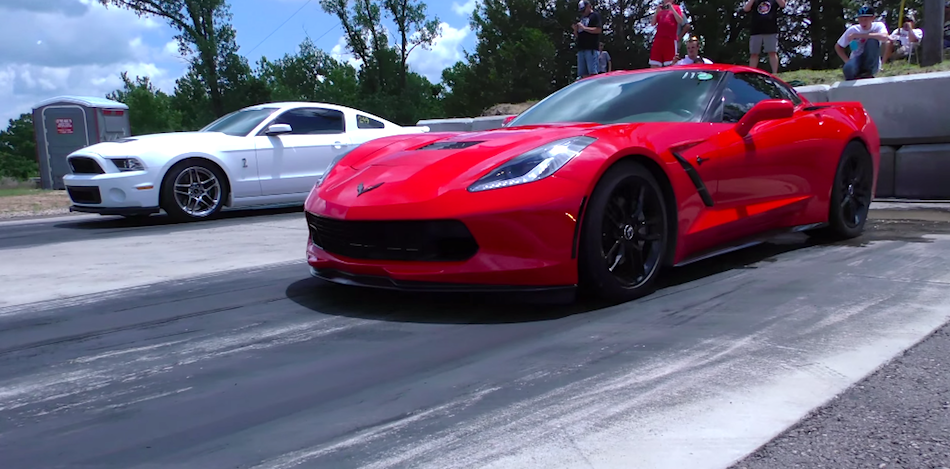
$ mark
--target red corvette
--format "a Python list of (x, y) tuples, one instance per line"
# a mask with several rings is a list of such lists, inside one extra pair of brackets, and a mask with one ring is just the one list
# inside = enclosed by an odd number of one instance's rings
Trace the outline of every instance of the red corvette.
[(610, 73), (583, 79), (552, 94), (501, 128), (478, 132), (448, 132), (386, 137), (362, 144), (332, 164), (310, 194), (305, 206), (310, 232), (307, 253), (312, 275), (337, 283), (419, 291), (465, 291), (577, 289), (614, 301), (630, 300), (651, 293), (662, 270), (749, 245), (783, 231), (802, 231), (840, 238), (855, 237), (862, 233), (879, 171), (880, 146), (877, 128), (860, 102), (811, 103), (784, 82), (764, 72), (741, 66), (703, 64)]

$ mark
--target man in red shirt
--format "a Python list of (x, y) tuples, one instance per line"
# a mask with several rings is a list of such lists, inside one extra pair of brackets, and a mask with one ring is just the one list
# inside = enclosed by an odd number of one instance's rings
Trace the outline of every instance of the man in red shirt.
[(679, 31), (684, 22), (685, 18), (679, 5), (674, 4), (672, 0), (662, 0), (662, 3), (651, 19), (651, 24), (656, 26), (656, 31), (651, 49), (649, 64), (651, 68), (655, 68), (673, 65), (675, 58)]

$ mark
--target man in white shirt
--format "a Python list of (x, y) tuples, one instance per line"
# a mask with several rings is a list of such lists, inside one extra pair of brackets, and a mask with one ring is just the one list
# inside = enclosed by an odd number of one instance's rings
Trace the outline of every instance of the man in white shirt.
[[(872, 78), (881, 69), (881, 43), (888, 41), (889, 37), (886, 25), (882, 22), (873, 20), (877, 16), (873, 8), (869, 6), (862, 6), (858, 11), (858, 20), (859, 24), (850, 26), (842, 35), (834, 46), (837, 53), (845, 63), (843, 71), (846, 80), (853, 80), (859, 78)], [(844, 51), (845, 46), (850, 48), (850, 56), (846, 55)]]
[(885, 50), (883, 58), (883, 63), (887, 63), (890, 58), (898, 59), (905, 58), (910, 54), (913, 48), (918, 45), (923, 35), (923, 31), (918, 28), (914, 28), (915, 22), (913, 16), (908, 15), (904, 23), (901, 28), (893, 32), (885, 46)]
[(712, 61), (699, 55), (700, 47), (700, 43), (698, 37), (692, 36), (687, 43), (687, 56), (677, 62), (675, 65), (704, 64), (712, 64)]

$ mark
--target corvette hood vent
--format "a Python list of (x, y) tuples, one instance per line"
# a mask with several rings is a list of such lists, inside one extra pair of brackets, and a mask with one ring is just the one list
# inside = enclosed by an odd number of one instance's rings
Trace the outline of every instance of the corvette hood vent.
[(464, 149), (484, 142), (482, 141), (446, 141), (442, 142), (436, 142), (417, 149), (419, 150), (457, 150)]

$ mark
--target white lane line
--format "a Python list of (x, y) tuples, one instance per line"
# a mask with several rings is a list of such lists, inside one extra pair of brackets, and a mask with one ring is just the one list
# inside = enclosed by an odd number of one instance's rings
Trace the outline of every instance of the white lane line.
[(305, 260), (307, 228), (302, 217), (280, 221), (269, 221), (161, 234), (75, 241), (0, 251), (0, 304), (0, 310), (14, 306), (43, 301), (57, 300), (123, 289), (141, 287), (158, 282), (181, 279), (234, 270)]

